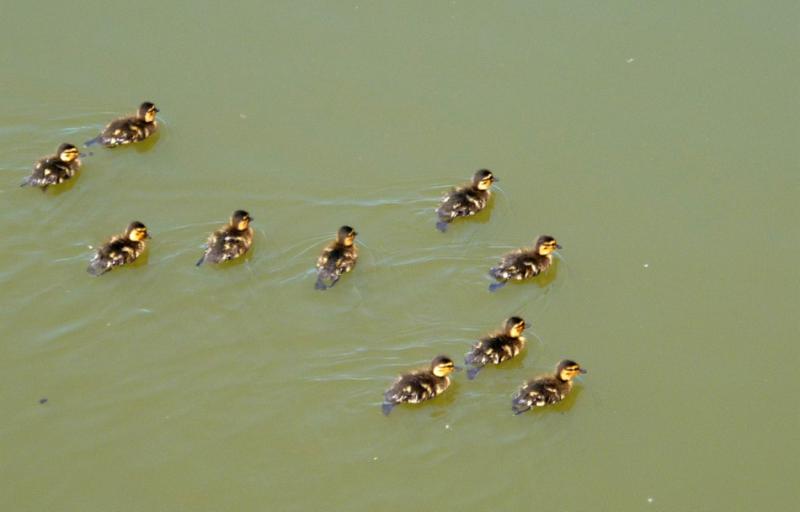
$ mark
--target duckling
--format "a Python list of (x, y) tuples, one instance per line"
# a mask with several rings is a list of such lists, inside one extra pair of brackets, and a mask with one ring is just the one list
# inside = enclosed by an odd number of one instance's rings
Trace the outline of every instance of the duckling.
[(586, 369), (581, 368), (579, 364), (571, 360), (562, 360), (556, 367), (554, 373), (540, 376), (523, 384), (517, 394), (512, 399), (512, 409), (515, 414), (520, 414), (532, 408), (555, 404), (563, 400), (571, 390), (573, 385), (572, 381), (577, 375), (587, 373)]
[(84, 146), (89, 146), (96, 143), (101, 143), (106, 147), (111, 148), (121, 145), (125, 145), (142, 141), (155, 133), (158, 127), (156, 115), (159, 111), (153, 103), (149, 102), (145, 102), (140, 105), (136, 115), (132, 116), (119, 118), (109, 123), (97, 137), (86, 142)]
[(353, 244), (357, 233), (351, 226), (342, 226), (337, 233), (336, 240), (330, 243), (323, 251), (316, 263), (318, 277), (315, 286), (317, 290), (324, 290), (333, 286), (337, 283), (342, 274), (351, 271), (357, 262), (358, 254), (357, 247)]
[(446, 390), (450, 384), (450, 375), (453, 371), (458, 369), (450, 358), (441, 354), (433, 359), (428, 368), (416, 370), (400, 375), (389, 389), (385, 393), (381, 411), (387, 416), (398, 403), (419, 403), (434, 398)]
[(101, 275), (115, 267), (134, 262), (144, 251), (146, 247), (146, 239), (151, 238), (144, 224), (135, 221), (130, 223), (123, 234), (115, 236), (98, 249), (87, 268), (87, 272), (95, 276)]
[(20, 185), (22, 187), (30, 185), (40, 187), (43, 192), (51, 185), (59, 184), (73, 177), (81, 165), (79, 150), (74, 145), (67, 143), (63, 143), (58, 147), (55, 155), (49, 156), (38, 160), (34, 166), (31, 175), (26, 178)]
[(217, 264), (243, 256), (251, 248), (253, 237), (253, 231), (250, 225), (252, 219), (247, 211), (237, 210), (231, 216), (229, 223), (214, 232), (209, 236), (203, 256), (197, 261), (196, 266), (200, 266), (207, 261)]
[(546, 270), (552, 264), (552, 253), (557, 249), (562, 248), (552, 236), (542, 235), (537, 240), (533, 249), (518, 249), (503, 256), (501, 261), (497, 266), (490, 269), (489, 275), (499, 282), (489, 285), (489, 291), (494, 291), (504, 286), (510, 279), (521, 280), (533, 277)]
[(436, 226), (441, 232), (445, 232), (449, 223), (459, 217), (472, 216), (483, 210), (486, 206), (491, 194), (490, 188), (493, 182), (498, 181), (488, 169), (481, 169), (474, 174), (471, 183), (453, 189), (445, 194), (436, 212), (439, 218)]
[(465, 356), (465, 363), (470, 366), (467, 371), (467, 376), (470, 380), (475, 378), (479, 371), (487, 364), (499, 364), (518, 355), (525, 346), (526, 340), (522, 334), (527, 325), (521, 317), (513, 316), (506, 320), (501, 331), (493, 333), (480, 339)]

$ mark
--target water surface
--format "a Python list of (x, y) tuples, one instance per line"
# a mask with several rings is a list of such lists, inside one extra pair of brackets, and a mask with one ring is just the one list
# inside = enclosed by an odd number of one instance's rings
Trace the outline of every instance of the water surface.
[[(124, 5), (15, 2), (4, 9), (5, 28), (0, 37), (0, 198), (0, 268), (2, 340), (0, 344), (0, 509), (11, 510), (442, 510), (762, 510), (796, 503), (798, 320), (798, 63), (800, 10), (795, 2), (620, 2), (512, 2), (499, 6), (473, 2), (244, 2), (225, 7), (203, 2), (140, 2)], [(528, 319), (536, 333), (521, 361), (483, 371), (473, 383), (460, 374), (447, 394), (427, 405), (380, 414), (381, 393), (398, 373), (444, 353), (460, 359), (474, 340), (514, 313)], [(158, 103), (162, 128), (157, 140), (132, 148), (96, 149), (73, 184), (46, 193), (17, 187), (34, 161), (66, 141), (87, 141), (112, 117), (133, 110), (143, 99)], [(542, 232), (556, 236), (564, 248), (552, 273), (540, 281), (488, 293), (486, 271), (506, 250), (528, 244)], [(567, 402), (548, 411), (512, 417), (509, 397), (523, 380), (549, 369), (566, 356), (590, 369)], [(440, 234), (432, 212), (441, 193), (482, 167), (491, 168), (501, 181), (489, 212)], [(194, 267), (206, 235), (240, 207), (252, 212), (257, 233), (253, 252), (244, 262), (223, 268)], [(85, 274), (91, 248), (135, 219), (145, 222), (154, 236), (146, 262), (96, 279)], [(315, 292), (312, 266), (319, 251), (342, 223), (359, 231), (363, 254), (355, 272), (327, 293)]]

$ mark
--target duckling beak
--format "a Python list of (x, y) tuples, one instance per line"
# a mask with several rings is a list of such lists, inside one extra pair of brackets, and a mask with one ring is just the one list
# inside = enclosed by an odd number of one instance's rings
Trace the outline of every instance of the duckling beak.
[(459, 366), (453, 366), (453, 370), (457, 372), (464, 370), (463, 369), (463, 367)]
[(153, 109), (155, 113), (157, 113), (161, 111), (157, 108), (155, 108)]
[(556, 244), (556, 248), (558, 249), (562, 249), (563, 248), (562, 245), (558, 244)]
[(151, 233), (147, 233), (146, 235), (146, 239), (150, 239), (152, 238), (150, 234)]
[(579, 370), (581, 374), (586, 374), (587, 372), (588, 371), (584, 368), (582, 368)]

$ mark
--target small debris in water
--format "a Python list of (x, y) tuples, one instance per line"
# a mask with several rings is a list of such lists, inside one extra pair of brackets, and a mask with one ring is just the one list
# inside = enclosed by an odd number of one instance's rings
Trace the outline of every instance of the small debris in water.
[(239, 117), (242, 119), (246, 119), (247, 117), (247, 115), (245, 114), (239, 114)]
[(446, 424), (445, 427), (445, 429), (449, 430), (451, 428), (449, 424)]
[(378, 460), (378, 457), (376, 456), (371, 460), (376, 461)]
[(648, 497), (647, 500), (648, 503), (652, 503), (654, 502), (654, 498), (650, 497)]
[(643, 268), (649, 268), (649, 263), (644, 263), (643, 266)]
[(44, 398), (39, 399), (39, 404), (44, 404), (48, 402), (48, 399), (46, 397), (42, 397)]
[(634, 62), (636, 60), (633, 58), (628, 58), (625, 62), (629, 64)]

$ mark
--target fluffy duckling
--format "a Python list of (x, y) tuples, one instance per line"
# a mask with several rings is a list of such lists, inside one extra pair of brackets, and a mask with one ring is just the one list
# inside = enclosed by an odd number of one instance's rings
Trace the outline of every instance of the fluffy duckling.
[(532, 408), (555, 404), (563, 400), (573, 387), (573, 379), (580, 374), (588, 373), (579, 364), (571, 360), (562, 360), (556, 367), (554, 373), (540, 376), (523, 384), (517, 394), (512, 399), (512, 409), (515, 414), (520, 414)]
[(137, 221), (130, 223), (123, 234), (115, 236), (98, 249), (86, 271), (95, 276), (101, 275), (115, 267), (134, 262), (144, 251), (146, 247), (146, 241), (150, 236), (145, 225)]
[(385, 393), (382, 408), (384, 414), (388, 415), (395, 406), (400, 403), (419, 403), (434, 398), (446, 390), (450, 384), (450, 375), (453, 371), (458, 369), (450, 358), (442, 354), (433, 359), (429, 367), (424, 369), (415, 370), (401, 375)]
[(37, 161), (33, 168), (32, 174), (26, 178), (20, 185), (21, 187), (28, 186), (39, 186), (43, 192), (51, 185), (57, 185), (73, 177), (81, 165), (79, 150), (74, 145), (67, 143), (63, 143), (58, 147), (55, 155), (49, 156), (41, 159)]
[(119, 118), (109, 123), (97, 137), (86, 142), (85, 145), (89, 146), (96, 143), (100, 143), (106, 147), (111, 148), (121, 145), (125, 145), (142, 141), (155, 133), (158, 127), (156, 115), (159, 111), (153, 103), (149, 102), (145, 102), (140, 105), (136, 115)]
[(449, 223), (459, 217), (472, 216), (483, 210), (486, 206), (491, 195), (490, 188), (493, 182), (497, 181), (492, 172), (486, 169), (481, 169), (474, 174), (471, 183), (453, 189), (445, 194), (436, 212), (439, 218), (436, 226), (441, 232), (445, 232)]
[(247, 211), (237, 210), (231, 216), (229, 223), (214, 232), (209, 236), (203, 256), (195, 264), (199, 266), (206, 262), (217, 264), (243, 256), (251, 248), (253, 237), (253, 231), (250, 225), (252, 219)]
[(497, 266), (490, 269), (489, 275), (499, 282), (490, 285), (489, 290), (494, 291), (504, 286), (508, 280), (522, 280), (536, 276), (547, 269), (552, 264), (552, 253), (557, 249), (562, 248), (552, 236), (542, 235), (537, 240), (533, 249), (518, 249), (503, 256), (501, 261)]
[(521, 317), (513, 316), (506, 320), (501, 331), (493, 333), (480, 339), (465, 356), (465, 362), (469, 367), (467, 371), (467, 377), (472, 380), (486, 364), (499, 364), (518, 355), (525, 346), (526, 340), (522, 334), (527, 325)]
[(316, 289), (323, 290), (334, 286), (342, 274), (351, 271), (357, 262), (358, 254), (357, 248), (354, 244), (357, 233), (351, 226), (342, 226), (337, 233), (336, 240), (330, 243), (323, 251), (316, 263), (318, 277), (315, 286)]

